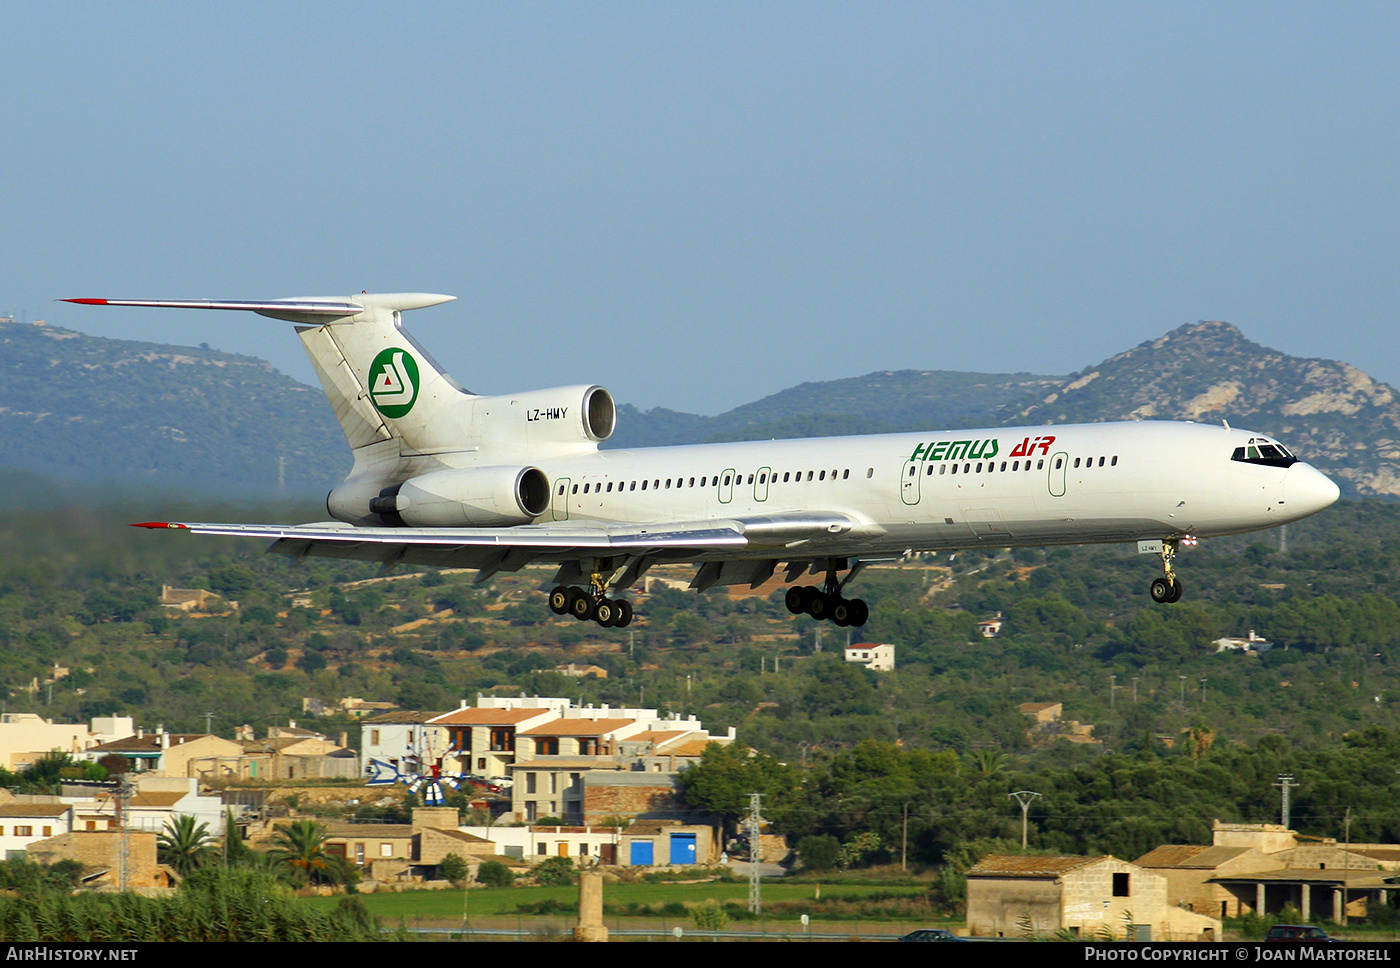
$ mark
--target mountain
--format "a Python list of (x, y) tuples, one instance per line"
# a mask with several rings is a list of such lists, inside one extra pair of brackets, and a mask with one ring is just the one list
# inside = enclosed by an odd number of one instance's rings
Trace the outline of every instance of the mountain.
[(0, 466), (22, 468), (62, 480), (147, 486), (164, 491), (186, 490), (213, 495), (298, 495), (327, 490), (345, 476), (351, 462), (342, 435), (322, 391), (297, 383), (262, 360), (213, 350), (99, 338), (49, 325), (0, 322)]
[[(611, 448), (737, 440), (1133, 419), (1220, 421), (1278, 436), (1299, 455), (1335, 477), (1348, 496), (1400, 496), (1400, 403), (1394, 390), (1345, 363), (1292, 357), (1251, 342), (1227, 322), (1204, 322), (1184, 326), (1070, 376), (902, 370), (800, 385), (713, 417), (621, 405)], [(213, 350), (99, 338), (51, 326), (0, 321), (0, 467), (20, 468), (66, 481), (116, 482), (212, 497), (320, 495), (343, 478), (351, 463), (343, 437), (321, 392), (282, 375), (262, 360)]]
[(1293, 357), (1251, 342), (1232, 324), (1215, 321), (1185, 325), (1074, 375), (1048, 393), (1009, 407), (1003, 424), (1092, 422), (1122, 419), (1165, 419), (1228, 423), (1276, 436), (1299, 456), (1331, 475), (1348, 495), (1400, 496), (1400, 409), (1395, 390), (1350, 365), (1334, 361)]
[(1009, 402), (1054, 391), (1067, 380), (1062, 376), (903, 370), (878, 372), (855, 378), (802, 384), (714, 417), (703, 417), (661, 409), (642, 412), (625, 405), (619, 408), (618, 429), (608, 447), (630, 447), (719, 441), (883, 433), (997, 425)]

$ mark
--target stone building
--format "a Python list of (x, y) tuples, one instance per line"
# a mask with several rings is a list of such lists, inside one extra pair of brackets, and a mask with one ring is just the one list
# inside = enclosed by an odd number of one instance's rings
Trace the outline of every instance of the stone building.
[(1070, 856), (994, 855), (985, 858), (967, 872), (967, 924), (973, 936), (1010, 937), (1064, 933), (1076, 938), (1093, 939), (1176, 941), (1216, 940), (1221, 937), (1221, 921), (1174, 907), (1169, 903), (1167, 878), (1111, 856), (1086, 857)]

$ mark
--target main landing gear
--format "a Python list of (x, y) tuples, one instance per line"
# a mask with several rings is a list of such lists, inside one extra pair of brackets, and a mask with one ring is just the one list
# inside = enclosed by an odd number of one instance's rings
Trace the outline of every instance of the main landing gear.
[[(844, 583), (837, 581), (834, 569), (829, 569), (823, 587), (809, 586), (791, 586), (785, 594), (785, 604), (792, 614), (806, 614), (818, 620), (830, 620), (839, 627), (862, 627), (869, 619), (869, 608), (862, 599), (845, 599), (841, 594)], [(854, 572), (847, 579), (854, 577)]]
[[(1150, 595), (1156, 603), (1175, 603), (1181, 599), (1183, 591), (1182, 584), (1173, 571), (1172, 562), (1177, 550), (1178, 539), (1164, 539), (1160, 553), (1163, 564), (1164, 576), (1153, 581), (1150, 587)], [(1195, 539), (1186, 539), (1193, 544)]]
[(549, 596), (549, 608), (557, 615), (570, 615), (581, 621), (591, 620), (605, 628), (622, 628), (630, 625), (634, 614), (632, 605), (624, 599), (611, 599), (605, 596), (601, 587), (596, 587), (592, 592), (579, 587), (561, 586), (554, 587)]

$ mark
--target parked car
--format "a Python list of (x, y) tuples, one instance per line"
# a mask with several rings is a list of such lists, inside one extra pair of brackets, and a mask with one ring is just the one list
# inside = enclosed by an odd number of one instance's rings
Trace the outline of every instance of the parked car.
[(897, 941), (904, 942), (964, 942), (970, 940), (955, 935), (946, 929), (927, 928), (925, 929), (918, 929), (900, 937)]
[(1309, 925), (1276, 924), (1270, 927), (1264, 938), (1265, 942), (1298, 943), (1339, 943), (1343, 940), (1329, 936), (1322, 928)]

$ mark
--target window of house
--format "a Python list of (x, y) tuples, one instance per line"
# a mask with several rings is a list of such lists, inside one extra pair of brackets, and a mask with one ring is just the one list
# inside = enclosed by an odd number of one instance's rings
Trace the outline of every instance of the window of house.
[(1113, 897), (1130, 897), (1130, 873), (1113, 873)]

